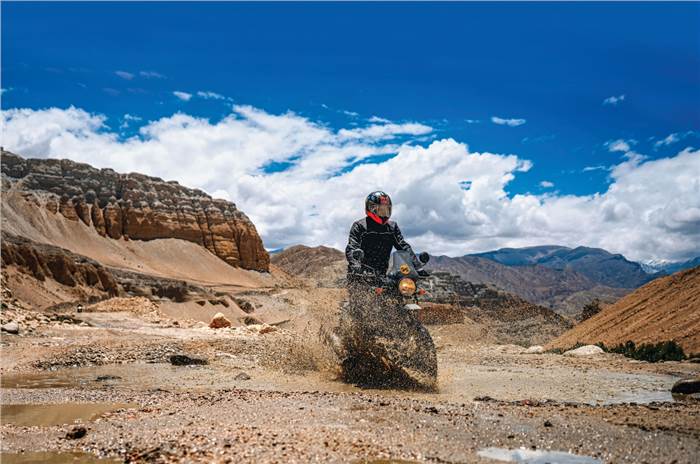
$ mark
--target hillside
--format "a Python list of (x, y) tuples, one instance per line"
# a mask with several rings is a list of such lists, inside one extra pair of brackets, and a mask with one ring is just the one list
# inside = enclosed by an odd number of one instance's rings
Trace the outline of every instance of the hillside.
[(655, 342), (673, 340), (679, 343), (687, 353), (700, 353), (700, 266), (673, 275), (657, 279), (636, 290), (591, 318), (581, 323), (552, 342), (550, 346), (563, 348), (571, 346), (578, 342), (589, 343), (603, 342), (607, 345), (616, 345), (631, 340), (636, 343)]
[[(533, 303), (551, 308), (563, 315), (576, 318), (584, 305), (595, 297), (606, 303), (611, 303), (630, 291), (629, 289), (610, 287), (596, 283), (582, 274), (569, 269), (554, 269), (540, 265), (505, 265), (493, 260), (476, 256), (467, 256), (455, 258), (443, 256), (437, 256), (432, 258), (428, 265), (430, 269), (444, 271), (459, 275), (466, 281), (492, 285)], [(521, 263), (522, 261), (504, 259), (504, 261)]]
[(271, 263), (288, 273), (295, 276), (306, 278), (321, 287), (340, 287), (344, 285), (346, 266), (345, 255), (339, 250), (325, 246), (309, 247), (302, 245), (296, 245), (271, 255)]
[[(81, 223), (100, 236), (115, 240), (123, 239), (148, 241), (158, 239), (178, 239), (198, 244), (231, 266), (260, 271), (269, 271), (269, 257), (252, 222), (231, 202), (214, 199), (200, 190), (186, 188), (173, 181), (168, 181), (135, 173), (120, 174), (110, 169), (96, 169), (86, 164), (54, 159), (26, 159), (6, 151), (2, 151), (3, 207), (7, 196), (17, 214), (12, 220), (3, 222), (3, 228), (17, 226), (20, 220), (27, 222), (26, 208), (37, 207), (76, 223)], [(21, 199), (25, 200), (32, 205), (21, 205)], [(22, 235), (21, 231), (11, 231)]]

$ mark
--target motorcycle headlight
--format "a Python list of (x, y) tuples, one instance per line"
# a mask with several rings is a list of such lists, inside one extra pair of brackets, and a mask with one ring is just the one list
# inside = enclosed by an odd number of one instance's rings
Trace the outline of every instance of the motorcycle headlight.
[(414, 281), (409, 278), (404, 278), (400, 280), (398, 286), (399, 292), (404, 296), (410, 296), (414, 294), (416, 290), (416, 285)]

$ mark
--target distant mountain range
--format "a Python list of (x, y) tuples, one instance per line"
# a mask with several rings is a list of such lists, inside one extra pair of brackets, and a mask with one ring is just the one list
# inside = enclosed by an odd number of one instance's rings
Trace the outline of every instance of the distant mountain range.
[(623, 255), (610, 253), (605, 250), (597, 248), (581, 247), (571, 248), (560, 246), (537, 246), (522, 248), (505, 248), (494, 251), (470, 255), (491, 260), (509, 266), (530, 266), (539, 265), (552, 269), (574, 271), (601, 285), (619, 288), (636, 288), (657, 277), (657, 275), (647, 273), (639, 263), (627, 260)]
[(659, 273), (672, 274), (684, 270), (700, 266), (700, 257), (696, 257), (686, 261), (679, 262), (665, 261), (650, 261), (652, 262), (641, 263), (644, 270), (649, 273)]

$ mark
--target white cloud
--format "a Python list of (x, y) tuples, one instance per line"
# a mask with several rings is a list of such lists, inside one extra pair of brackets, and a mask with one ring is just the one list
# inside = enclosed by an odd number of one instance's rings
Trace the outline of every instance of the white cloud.
[[(178, 181), (233, 201), (254, 221), (269, 249), (299, 243), (344, 247), (351, 222), (363, 215), (363, 201), (367, 192), (380, 188), (390, 193), (395, 203), (394, 216), (416, 249), (458, 255), (505, 246), (523, 246), (552, 243), (601, 247), (637, 260), (687, 258), (698, 254), (700, 239), (700, 151), (687, 149), (671, 157), (649, 160), (629, 151), (610, 171), (609, 189), (593, 195), (529, 194), (507, 195), (507, 185), (521, 172), (531, 169), (533, 164), (514, 155), (470, 151), (466, 144), (450, 139), (437, 140), (423, 146), (415, 145), (414, 132), (424, 132), (430, 128), (401, 132), (410, 141), (399, 145), (390, 138), (397, 132), (378, 125), (336, 130), (293, 113), (271, 114), (251, 106), (234, 106), (232, 115), (215, 122), (180, 113), (145, 124), (136, 136), (124, 140), (105, 126), (106, 118), (80, 109), (4, 110), (1, 122), (3, 146), (24, 156), (65, 157), (124, 172), (136, 171)], [(269, 163), (290, 163), (288, 170), (267, 173)]]
[(198, 97), (206, 99), (222, 100), (226, 99), (226, 97), (222, 95), (215, 92), (209, 91), (198, 91), (197, 94)]
[(368, 119), (369, 122), (374, 123), (389, 123), (393, 122), (388, 119), (374, 115)]
[(494, 124), (501, 125), (506, 125), (510, 127), (515, 127), (523, 125), (526, 123), (526, 119), (509, 118), (501, 118), (496, 116), (492, 116), (491, 120)]
[(359, 115), (359, 113), (353, 111), (343, 110), (342, 113), (349, 116), (354, 117), (360, 116)]
[(629, 152), (631, 149), (631, 145), (637, 144), (635, 140), (628, 140), (618, 139), (616, 140), (612, 140), (605, 143), (605, 147), (606, 146), (610, 152)]
[(603, 100), (603, 105), (608, 105), (617, 106), (617, 105), (625, 100), (625, 96), (626, 95), (622, 94), (618, 96), (611, 96)]
[(174, 95), (179, 99), (183, 101), (188, 101), (192, 98), (192, 94), (186, 92), (180, 91), (174, 91), (173, 94)]
[(10, 87), (11, 88), (0, 88), (0, 95), (3, 95), (8, 92), (14, 89)]
[(673, 133), (662, 139), (655, 142), (654, 147), (656, 149), (674, 144), (688, 137), (697, 135), (697, 131), (689, 131), (677, 133)]
[(606, 170), (610, 169), (606, 166), (602, 165), (598, 165), (594, 166), (587, 166), (583, 168), (582, 172), (588, 172), (598, 170)]
[(476, 124), (481, 123), (481, 121), (477, 119), (465, 119), (465, 122), (468, 124)]
[(399, 135), (423, 135), (432, 132), (432, 128), (428, 126), (418, 123), (408, 123), (398, 124), (391, 123), (387, 124), (377, 124), (355, 129), (341, 129), (338, 133), (341, 139), (388, 139), (393, 138)]
[(554, 187), (554, 183), (553, 183), (550, 181), (549, 181), (543, 180), (545, 181), (541, 181), (539, 185), (543, 188), (550, 188)]
[(119, 77), (126, 80), (131, 80), (136, 76), (132, 73), (131, 73), (124, 71), (115, 71), (115, 74)]
[(164, 79), (167, 77), (166, 76), (162, 74), (155, 71), (140, 71), (139, 74), (140, 76), (145, 78), (148, 79)]
[(142, 118), (138, 116), (132, 115), (128, 113), (126, 113), (122, 118), (122, 122), (120, 126), (120, 128), (124, 129), (129, 127), (130, 122), (137, 122), (142, 120)]

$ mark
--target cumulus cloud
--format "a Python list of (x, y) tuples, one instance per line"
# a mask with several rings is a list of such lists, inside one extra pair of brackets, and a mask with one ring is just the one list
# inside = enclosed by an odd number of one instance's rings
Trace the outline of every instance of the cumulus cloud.
[(132, 73), (127, 72), (125, 71), (121, 71), (119, 70), (114, 73), (119, 77), (126, 80), (131, 80), (136, 76)]
[(554, 187), (554, 183), (553, 182), (544, 180), (545, 181), (541, 181), (539, 185), (543, 188), (550, 188)]
[[(2, 112), (2, 143), (12, 151), (34, 157), (65, 157), (124, 172), (136, 171), (178, 181), (235, 202), (254, 221), (269, 249), (300, 243), (344, 247), (351, 222), (363, 215), (363, 200), (368, 191), (385, 189), (395, 200), (394, 216), (416, 249), (458, 255), (505, 246), (524, 246), (549, 243), (596, 246), (639, 260), (658, 259), (683, 259), (697, 254), (700, 241), (700, 151), (687, 149), (671, 157), (649, 160), (624, 153), (611, 170), (608, 190), (593, 195), (529, 194), (508, 195), (506, 187), (519, 173), (532, 169), (532, 163), (515, 155), (470, 151), (466, 144), (448, 138), (421, 145), (414, 141), (431, 128), (415, 123), (414, 130), (401, 129), (402, 142), (395, 142), (396, 129), (377, 129), (378, 125), (336, 130), (293, 113), (272, 114), (255, 107), (236, 105), (229, 116), (213, 121), (180, 113), (144, 124), (137, 135), (124, 140), (106, 126), (107, 118), (77, 108), (33, 110), (13, 109)], [(285, 170), (268, 170), (272, 162), (287, 165)]]
[(607, 105), (616, 106), (625, 100), (625, 96), (626, 95), (623, 94), (616, 96), (611, 96), (603, 100), (603, 105)]
[(494, 124), (501, 125), (505, 125), (511, 127), (515, 127), (523, 125), (526, 123), (526, 119), (510, 118), (501, 118), (496, 116), (492, 116), (491, 120)]
[(481, 122), (480, 120), (476, 119), (465, 119), (465, 122), (468, 124), (477, 124)]
[(227, 98), (223, 95), (210, 91), (198, 91), (197, 94), (198, 97), (206, 99), (221, 100), (223, 100)]
[(181, 91), (174, 91), (173, 94), (174, 95), (179, 99), (183, 101), (189, 101), (192, 97), (193, 95), (189, 93)]
[(374, 123), (390, 123), (392, 122), (391, 120), (374, 115), (368, 119), (369, 122)]

